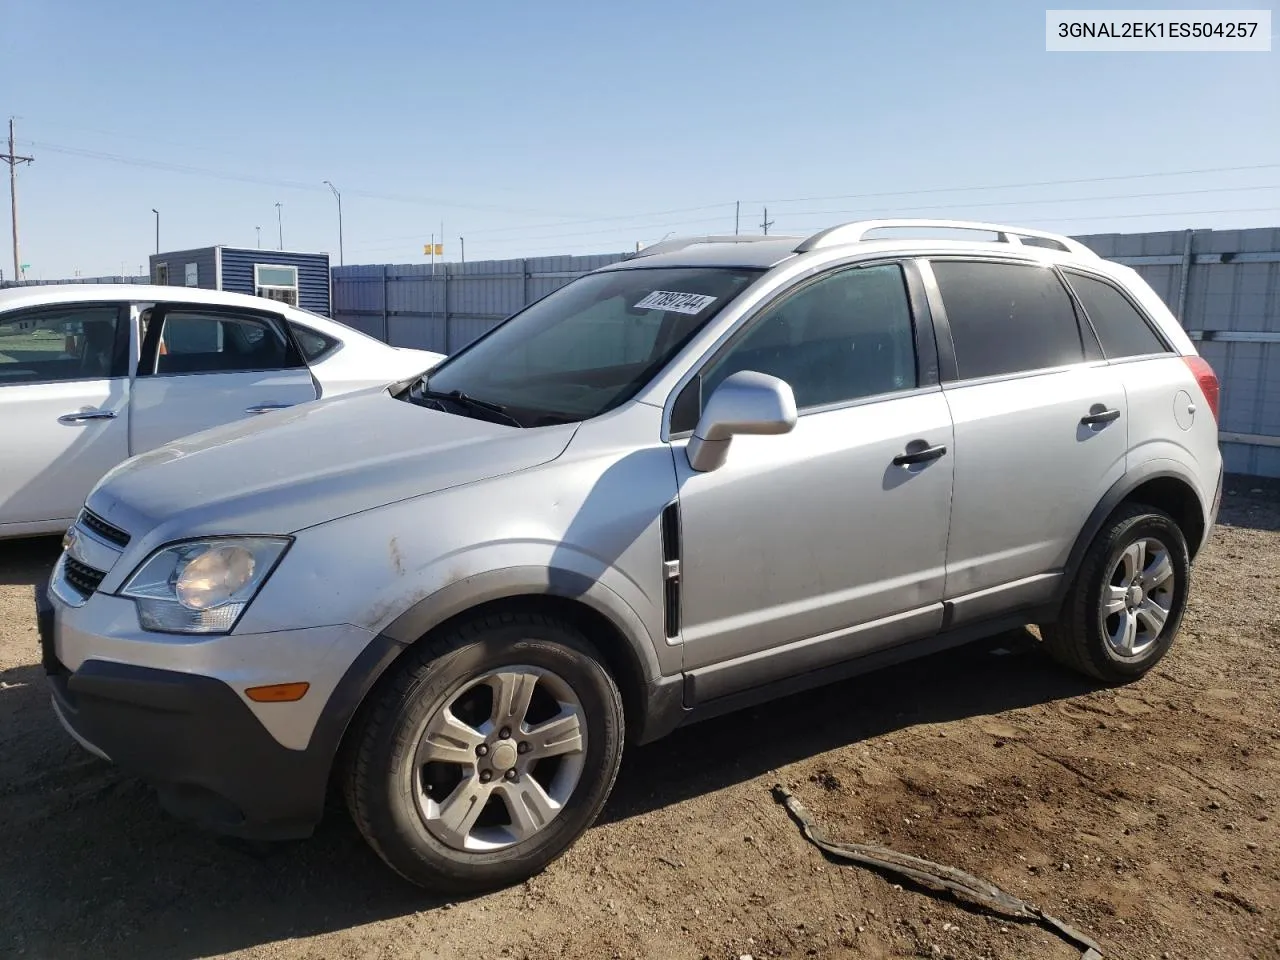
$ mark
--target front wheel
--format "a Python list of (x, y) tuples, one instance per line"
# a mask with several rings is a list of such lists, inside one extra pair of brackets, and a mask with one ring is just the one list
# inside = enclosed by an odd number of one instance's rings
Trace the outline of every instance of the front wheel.
[(436, 640), (425, 640), (406, 654), (357, 729), (345, 780), (348, 805), (364, 838), (391, 867), (415, 884), (444, 893), (477, 892), (516, 883), (536, 873), (566, 850), (598, 815), (612, 787), (621, 760), (624, 728), (619, 690), (586, 639), (571, 625), (533, 613), (481, 617)]
[(1064, 665), (1109, 683), (1123, 683), (1143, 676), (1166, 654), (1177, 632), (1187, 601), (1190, 570), (1189, 552), (1184, 534), (1173, 518), (1151, 507), (1132, 503), (1117, 510), (1090, 546), (1064, 604), (1059, 622), (1040, 627), (1049, 654)]

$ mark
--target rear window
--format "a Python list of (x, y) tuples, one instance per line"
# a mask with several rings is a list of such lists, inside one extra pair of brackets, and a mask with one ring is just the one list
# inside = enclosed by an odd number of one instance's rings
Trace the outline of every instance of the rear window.
[(1169, 352), (1141, 314), (1122, 293), (1109, 283), (1096, 278), (1067, 271), (1068, 281), (1098, 336), (1104, 355), (1109, 359), (1165, 353)]
[(1039, 265), (964, 261), (933, 261), (932, 267), (940, 290), (955, 350), (959, 380), (1045, 369), (1081, 362), (1084, 358), (1083, 344), (1075, 312), (1068, 292), (1051, 269)]

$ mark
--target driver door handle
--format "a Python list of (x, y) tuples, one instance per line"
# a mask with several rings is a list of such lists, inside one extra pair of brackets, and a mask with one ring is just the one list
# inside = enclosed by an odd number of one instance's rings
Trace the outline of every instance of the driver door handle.
[(274, 410), (287, 408), (293, 405), (288, 403), (263, 403), (246, 408), (246, 412), (252, 414), (263, 414)]
[(65, 424), (73, 424), (88, 421), (115, 419), (117, 415), (114, 411), (95, 409), (93, 410), (84, 410), (79, 412), (67, 414), (58, 417), (58, 422)]
[(905, 452), (894, 457), (892, 463), (898, 466), (908, 466), (932, 461), (941, 458), (947, 451), (946, 445), (935, 445), (923, 449), (911, 452)]
[(1122, 415), (1119, 409), (1105, 409), (1097, 413), (1092, 413), (1082, 417), (1080, 423), (1086, 426), (1091, 426), (1107, 424), (1116, 420)]

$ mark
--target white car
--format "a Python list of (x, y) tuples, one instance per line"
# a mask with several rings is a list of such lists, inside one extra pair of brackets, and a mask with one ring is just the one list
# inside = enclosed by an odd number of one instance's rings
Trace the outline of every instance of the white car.
[(271, 300), (248, 295), (173, 286), (67, 284), (0, 289), (0, 538), (57, 533), (69, 528), (91, 488), (108, 470), (130, 457), (190, 434), (260, 413), (399, 380), (427, 370), (444, 358), (440, 354), (391, 346), (327, 318)]

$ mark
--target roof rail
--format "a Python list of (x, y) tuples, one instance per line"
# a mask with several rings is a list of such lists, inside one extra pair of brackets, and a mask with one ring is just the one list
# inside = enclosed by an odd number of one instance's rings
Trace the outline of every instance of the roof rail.
[(676, 251), (696, 244), (707, 243), (741, 243), (786, 240), (786, 237), (759, 235), (736, 235), (711, 235), (676, 238), (657, 242), (645, 247), (631, 255), (631, 259)]
[(1024, 238), (1048, 241), (1062, 251), (1090, 257), (1097, 256), (1091, 249), (1078, 241), (1064, 235), (1012, 226), (973, 221), (920, 219), (877, 219), (852, 222), (828, 228), (811, 235), (795, 248), (795, 253), (803, 253), (820, 248), (861, 241), (872, 231), (890, 228), (916, 228), (977, 231), (996, 234), (999, 242), (1021, 245)]

